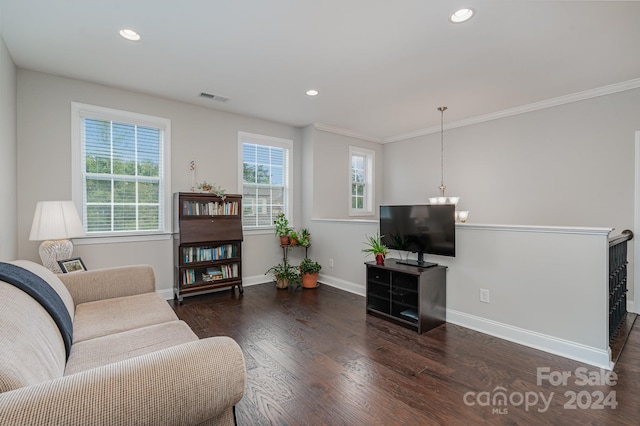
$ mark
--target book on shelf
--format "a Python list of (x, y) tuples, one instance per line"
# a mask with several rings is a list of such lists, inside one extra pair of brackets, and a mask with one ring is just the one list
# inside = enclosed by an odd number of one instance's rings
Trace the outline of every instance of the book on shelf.
[(182, 212), (183, 216), (198, 216), (202, 215), (206, 216), (225, 215), (238, 215), (239, 206), (237, 201), (220, 202), (216, 201), (211, 201), (207, 202), (192, 200), (183, 200), (183, 205)]
[(209, 261), (227, 259), (233, 258), (237, 256), (237, 244), (224, 244), (226, 245), (212, 246), (183, 247), (183, 262), (187, 263)]
[(184, 269), (182, 272), (182, 284), (185, 285), (193, 284), (195, 281), (195, 271), (192, 269)]

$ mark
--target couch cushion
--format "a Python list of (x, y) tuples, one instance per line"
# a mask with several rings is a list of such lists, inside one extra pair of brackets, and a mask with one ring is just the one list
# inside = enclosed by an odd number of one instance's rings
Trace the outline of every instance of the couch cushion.
[(57, 275), (42, 265), (28, 260), (16, 260), (8, 263), (10, 263), (28, 270), (37, 275), (49, 284), (58, 294), (64, 303), (72, 320), (74, 317), (74, 308), (75, 304), (70, 293)]
[(65, 375), (73, 374), (112, 363), (143, 355), (177, 345), (199, 340), (186, 323), (182, 321), (173, 321), (167, 323), (159, 324), (100, 337), (88, 340), (74, 344), (71, 355), (65, 369)]
[(13, 285), (26, 293), (38, 302), (49, 314), (57, 325), (62, 336), (68, 358), (71, 349), (73, 325), (72, 318), (67, 307), (53, 287), (39, 276), (28, 270), (11, 263), (0, 262), (0, 279)]
[(74, 344), (90, 339), (157, 324), (178, 320), (176, 315), (167, 302), (158, 293), (146, 293), (142, 294), (90, 302), (77, 305), (74, 320)]
[(0, 348), (0, 393), (49, 380), (62, 376), (65, 368), (65, 347), (58, 327), (46, 310), (34, 299), (26, 293), (10, 284), (0, 281)]

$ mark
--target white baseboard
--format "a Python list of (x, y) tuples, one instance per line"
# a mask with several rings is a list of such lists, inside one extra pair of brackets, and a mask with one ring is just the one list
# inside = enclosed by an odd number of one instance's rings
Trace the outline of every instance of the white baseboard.
[[(361, 285), (326, 275), (321, 273), (317, 279), (320, 283), (362, 296), (365, 296), (365, 287)], [(243, 286), (246, 287), (253, 285), (268, 283), (273, 281), (268, 276), (260, 275), (259, 276), (243, 277)]]
[(160, 294), (164, 299), (168, 300), (173, 299), (174, 296), (173, 289), (164, 289), (162, 290), (157, 290), (156, 292)]
[(603, 350), (578, 343), (524, 329), (484, 318), (449, 309), (448, 308), (446, 321), (454, 324), (516, 343), (533, 348), (609, 370), (613, 368), (609, 349)]
[(252, 276), (248, 277), (244, 276), (242, 278), (243, 283), (243, 287), (253, 286), (254, 285), (267, 283), (269, 282), (273, 282), (273, 281), (270, 277), (263, 274), (264, 275)]
[(325, 284), (348, 292), (362, 296), (365, 296), (365, 286), (351, 282), (333, 277), (320, 273), (318, 280), (321, 284)]

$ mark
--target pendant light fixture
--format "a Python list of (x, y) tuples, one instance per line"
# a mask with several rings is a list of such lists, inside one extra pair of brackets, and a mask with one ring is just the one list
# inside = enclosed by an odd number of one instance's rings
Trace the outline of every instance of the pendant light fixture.
[(441, 130), (440, 134), (441, 144), (441, 183), (439, 187), (440, 193), (439, 197), (433, 197), (429, 198), (430, 204), (451, 204), (456, 205), (459, 201), (460, 197), (445, 196), (446, 185), (445, 187), (444, 182), (444, 123), (443, 119), (444, 111), (448, 109), (445, 105), (437, 108), (437, 110), (441, 112)]

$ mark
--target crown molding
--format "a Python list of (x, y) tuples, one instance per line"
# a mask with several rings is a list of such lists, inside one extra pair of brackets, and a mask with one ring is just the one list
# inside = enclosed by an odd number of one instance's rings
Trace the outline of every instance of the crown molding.
[(348, 130), (335, 127), (327, 125), (320, 123), (314, 123), (313, 125), (315, 129), (326, 132), (359, 139), (367, 141), (379, 143), (383, 143), (385, 141), (382, 139), (373, 137), (359, 134), (352, 132)]
[[(447, 130), (481, 123), (553, 107), (612, 94), (635, 89), (640, 88), (640, 78), (636, 79), (562, 96), (538, 102), (475, 117), (445, 124), (443, 129)], [(385, 138), (380, 138), (359, 134), (348, 130), (319, 123), (314, 123), (313, 126), (318, 130), (372, 142), (384, 144), (401, 141), (440, 132), (440, 126), (435, 126), (396, 136)]]
[[(450, 123), (444, 126), (444, 129), (450, 129), (462, 127), (494, 120), (544, 109), (584, 100), (640, 88), (640, 78), (631, 80), (563, 96), (500, 111)], [(381, 143), (388, 143), (400, 141), (439, 132), (441, 126), (435, 126), (409, 133), (383, 139)]]

